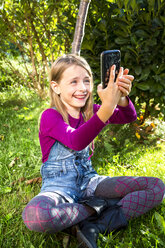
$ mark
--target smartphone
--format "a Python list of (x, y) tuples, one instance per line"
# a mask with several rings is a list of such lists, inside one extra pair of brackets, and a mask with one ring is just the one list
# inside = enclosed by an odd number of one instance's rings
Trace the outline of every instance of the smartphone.
[(108, 51), (103, 51), (100, 56), (101, 62), (101, 81), (104, 89), (108, 84), (110, 75), (111, 66), (115, 64), (116, 65), (115, 78), (115, 82), (120, 69), (121, 55), (120, 50), (106, 50)]

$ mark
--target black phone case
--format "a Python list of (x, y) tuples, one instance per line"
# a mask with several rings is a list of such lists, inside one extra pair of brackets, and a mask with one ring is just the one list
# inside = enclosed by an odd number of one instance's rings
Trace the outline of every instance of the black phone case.
[(101, 59), (101, 81), (104, 89), (106, 87), (109, 81), (110, 73), (111, 66), (115, 64), (116, 66), (116, 72), (115, 81), (119, 72), (120, 66), (121, 57), (120, 50), (108, 50), (103, 52), (102, 52), (100, 57)]

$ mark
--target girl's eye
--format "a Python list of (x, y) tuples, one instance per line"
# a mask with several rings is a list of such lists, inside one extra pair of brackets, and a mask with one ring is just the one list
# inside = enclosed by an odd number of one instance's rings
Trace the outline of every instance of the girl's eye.
[(83, 82), (86, 84), (90, 84), (90, 80), (88, 79), (87, 79)]
[(70, 83), (72, 84), (76, 84), (78, 82), (75, 80)]

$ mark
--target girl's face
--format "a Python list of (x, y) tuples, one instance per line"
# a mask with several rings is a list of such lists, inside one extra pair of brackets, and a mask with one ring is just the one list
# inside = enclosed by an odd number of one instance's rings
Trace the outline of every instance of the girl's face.
[(56, 93), (59, 94), (62, 101), (66, 107), (69, 114), (74, 117), (77, 118), (79, 117), (80, 109), (85, 106), (87, 100), (92, 91), (91, 78), (88, 73), (83, 67), (77, 65), (73, 65), (71, 66), (65, 70), (59, 83), (53, 82), (52, 85)]

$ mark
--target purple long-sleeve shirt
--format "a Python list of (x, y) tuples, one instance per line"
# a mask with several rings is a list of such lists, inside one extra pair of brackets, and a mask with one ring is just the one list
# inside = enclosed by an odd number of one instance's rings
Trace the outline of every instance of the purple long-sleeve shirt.
[(55, 142), (57, 140), (65, 145), (71, 149), (78, 151), (83, 149), (92, 142), (92, 141), (106, 125), (110, 123), (115, 124), (124, 124), (129, 123), (136, 120), (137, 116), (136, 111), (133, 104), (129, 98), (129, 104), (125, 107), (117, 106), (109, 120), (105, 123), (101, 121), (96, 113), (101, 106), (94, 104), (94, 115), (86, 122), (84, 122), (82, 114), (81, 113), (79, 119), (75, 119), (69, 115), (69, 121), (70, 125), (67, 124), (63, 119), (61, 115), (57, 110), (50, 108), (46, 110), (42, 113), (40, 124), (39, 136), (42, 154), (42, 162), (47, 161), (51, 148)]

